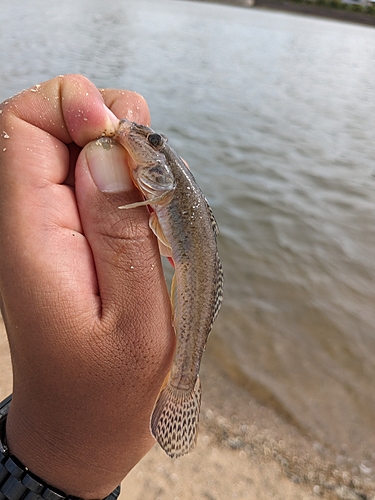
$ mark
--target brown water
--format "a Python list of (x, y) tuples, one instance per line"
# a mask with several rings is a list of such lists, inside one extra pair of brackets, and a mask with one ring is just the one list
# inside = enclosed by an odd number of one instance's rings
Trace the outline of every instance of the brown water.
[(82, 72), (100, 86), (130, 88), (143, 94), (150, 104), (155, 128), (168, 135), (173, 146), (188, 160), (217, 217), (221, 230), (219, 244), (226, 277), (225, 300), (208, 346), (225, 372), (253, 396), (271, 406), (317, 440), (353, 455), (363, 464), (362, 475), (375, 474), (375, 177), (375, 30), (368, 27), (267, 11), (166, 0), (162, 1), (64, 2), (63, 6), (39, 0), (2, 6), (0, 40), (2, 59), (0, 70), (0, 99), (55, 75), (67, 72)]

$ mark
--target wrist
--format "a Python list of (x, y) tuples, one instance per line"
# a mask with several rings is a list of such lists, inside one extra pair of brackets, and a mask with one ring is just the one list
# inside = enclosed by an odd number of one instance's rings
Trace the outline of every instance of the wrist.
[[(65, 466), (60, 463), (49, 460), (44, 461), (40, 456), (40, 448), (28, 440), (26, 440), (31, 448), (27, 450), (27, 466), (21, 461), (23, 454), (23, 447), (18, 445), (14, 447), (8, 443), (8, 424), (7, 420), (11, 397), (0, 403), (0, 500), (72, 500), (98, 498), (108, 500), (116, 500), (120, 491), (119, 487), (110, 489), (106, 484), (100, 486), (89, 477), (86, 477), (83, 471), (90, 468), (89, 464), (77, 463), (73, 456), (71, 462)], [(15, 444), (23, 442), (15, 437)], [(59, 452), (56, 448), (54, 456), (59, 456)], [(39, 476), (34, 472), (39, 471)]]

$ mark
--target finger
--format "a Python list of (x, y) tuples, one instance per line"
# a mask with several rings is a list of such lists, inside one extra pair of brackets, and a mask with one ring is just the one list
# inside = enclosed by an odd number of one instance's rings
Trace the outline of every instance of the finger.
[(115, 115), (120, 119), (124, 118), (145, 125), (150, 125), (150, 116), (147, 104), (142, 96), (134, 92), (126, 91), (115, 89), (103, 89), (100, 91), (107, 107), (112, 110)]
[[(171, 323), (170, 301), (166, 287), (157, 243), (149, 227), (149, 214), (145, 208), (124, 211), (117, 209), (121, 204), (133, 202), (141, 198), (130, 177), (125, 150), (115, 142), (101, 139), (84, 148), (77, 163), (76, 174), (76, 193), (83, 230), (93, 254), (101, 304), (101, 320), (103, 324), (116, 324), (120, 332), (128, 332), (122, 342), (131, 347), (133, 359), (141, 358), (146, 361), (147, 367), (137, 360), (137, 366), (149, 373), (160, 372), (160, 359), (164, 360), (162, 364), (166, 365), (166, 345), (173, 345), (174, 334)], [(157, 370), (153, 364), (158, 363)]]
[[(151, 340), (160, 343), (158, 348), (153, 348), (156, 360), (161, 345), (165, 351), (165, 339), (173, 345), (174, 334), (171, 325), (170, 301), (167, 292), (158, 247), (153, 234), (149, 227), (149, 212), (144, 208), (130, 210), (125, 214), (117, 208), (122, 204), (142, 199), (130, 178), (125, 150), (117, 145), (107, 148), (97, 143), (89, 145), (82, 153), (81, 160), (77, 165), (76, 178), (80, 180), (76, 185), (79, 208), (84, 231), (92, 249), (99, 286), (103, 317), (117, 315), (117, 321), (129, 324), (138, 323), (138, 328), (129, 328), (129, 331), (140, 331), (139, 324), (143, 319), (147, 325), (151, 325), (154, 331)], [(139, 94), (113, 89), (100, 90), (105, 103), (119, 118), (125, 118), (147, 125), (151, 122), (146, 102)], [(94, 196), (98, 199), (93, 206), (101, 206), (97, 213), (89, 209), (88, 196)], [(150, 337), (146, 341), (138, 334), (137, 344), (149, 345)], [(140, 318), (140, 311), (147, 313), (147, 318)], [(129, 309), (129, 297), (135, 310)]]
[(11, 138), (13, 119), (18, 118), (30, 125), (50, 134), (57, 139), (66, 144), (73, 142), (81, 146), (102, 135), (113, 135), (118, 120), (107, 108), (98, 89), (87, 79), (80, 75), (60, 76), (24, 91), (1, 104), (3, 124), (8, 128), (8, 134)]

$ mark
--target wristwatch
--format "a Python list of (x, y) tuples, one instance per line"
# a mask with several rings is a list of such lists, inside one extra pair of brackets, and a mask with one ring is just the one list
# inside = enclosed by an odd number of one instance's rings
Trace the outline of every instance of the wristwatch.
[[(5, 430), (7, 417), (12, 398), (10, 394), (4, 401), (0, 403), (0, 500), (81, 500), (71, 495), (68, 495), (57, 489), (47, 484), (34, 474), (15, 457), (9, 454), (6, 442), (6, 437)], [(117, 500), (120, 493), (120, 485), (110, 494), (103, 500)]]

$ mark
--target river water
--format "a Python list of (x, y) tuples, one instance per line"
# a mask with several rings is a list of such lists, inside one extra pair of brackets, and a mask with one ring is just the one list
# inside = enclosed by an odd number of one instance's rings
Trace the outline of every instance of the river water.
[(216, 215), (221, 230), (219, 244), (226, 277), (225, 300), (208, 347), (224, 371), (260, 401), (270, 405), (319, 440), (338, 448), (344, 445), (370, 462), (375, 458), (375, 204), (375, 29), (358, 25), (261, 10), (167, 0), (116, 0), (109, 2), (94, 0), (55, 2), (36, 0), (32, 2), (4, 2), (0, 11), (1, 33), (0, 100), (58, 74), (77, 72), (86, 75), (99, 86), (132, 89), (144, 95), (150, 104), (154, 128), (168, 135), (172, 144), (189, 162)]

